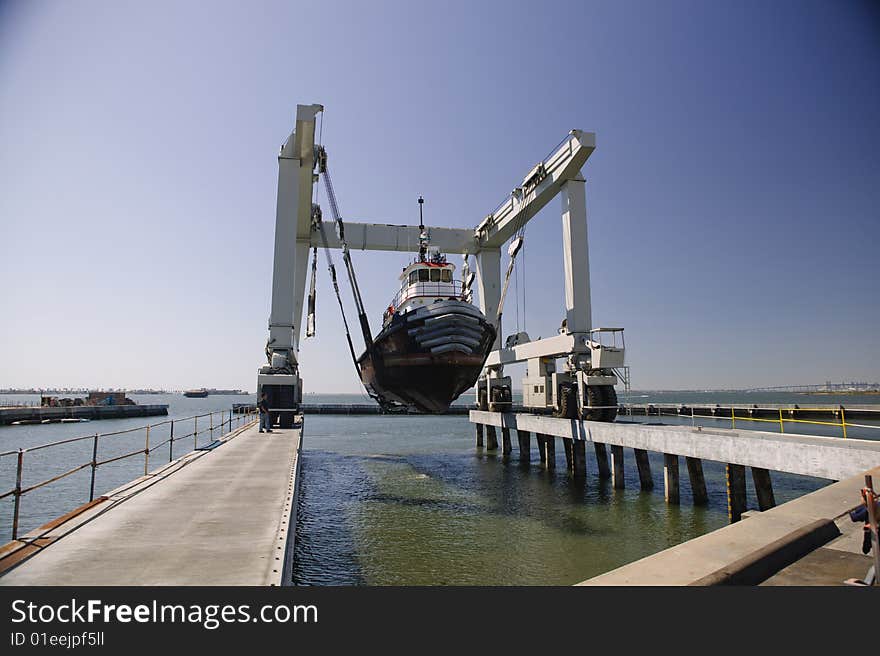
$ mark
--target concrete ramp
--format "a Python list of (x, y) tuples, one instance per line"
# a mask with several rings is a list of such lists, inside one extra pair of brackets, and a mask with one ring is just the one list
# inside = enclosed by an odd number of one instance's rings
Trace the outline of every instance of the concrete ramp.
[(301, 435), (299, 428), (260, 434), (254, 425), (229, 439), (215, 450), (195, 452), (107, 495), (106, 500), (88, 509), (77, 520), (24, 536), (24, 541), (48, 545), (0, 577), (0, 585), (281, 585), (288, 547), (292, 548), (296, 506), (295, 502)]

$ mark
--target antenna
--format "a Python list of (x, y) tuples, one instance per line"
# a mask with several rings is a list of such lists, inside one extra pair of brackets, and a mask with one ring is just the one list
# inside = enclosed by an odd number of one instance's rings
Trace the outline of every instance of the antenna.
[(420, 195), (418, 199), (420, 216), (420, 230), (424, 230), (423, 215), (423, 208), (424, 200), (422, 196)]

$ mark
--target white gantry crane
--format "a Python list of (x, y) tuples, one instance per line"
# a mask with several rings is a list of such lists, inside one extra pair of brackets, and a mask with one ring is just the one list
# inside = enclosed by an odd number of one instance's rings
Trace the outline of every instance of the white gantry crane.
[[(430, 227), (430, 242), (443, 252), (475, 257), (480, 310), (491, 321), (500, 315), (507, 278), (501, 276), (501, 249), (509, 240), (511, 260), (520, 248), (523, 227), (557, 195), (561, 196), (565, 306), (558, 335), (533, 341), (523, 332), (502, 340), (500, 329), (477, 386), (477, 402), (483, 408), (500, 410), (511, 401), (511, 381), (504, 374), (504, 365), (527, 362), (527, 374), (523, 381), (524, 405), (536, 411), (554, 410), (559, 415), (609, 421), (616, 416), (617, 401), (613, 386), (619, 382), (628, 385), (622, 328), (596, 328), (592, 327), (585, 183), (580, 171), (595, 148), (595, 134), (573, 129), (548, 157), (536, 164), (506, 199), (474, 229)], [(316, 116), (323, 110), (322, 105), (297, 105), (296, 127), (280, 150), (271, 315), (266, 353), (268, 362), (258, 373), (258, 393), (266, 391), (272, 409), (295, 410), (301, 402), (302, 384), (298, 364), (299, 340), (301, 336), (309, 249), (317, 247), (414, 252), (419, 248), (419, 226), (345, 222), (344, 235), (320, 227), (321, 209), (312, 203), (313, 186), (326, 165), (326, 151), (315, 143)], [(293, 412), (280, 412), (281, 426), (293, 424)], [(563, 366), (557, 371), (557, 361), (563, 359)]]

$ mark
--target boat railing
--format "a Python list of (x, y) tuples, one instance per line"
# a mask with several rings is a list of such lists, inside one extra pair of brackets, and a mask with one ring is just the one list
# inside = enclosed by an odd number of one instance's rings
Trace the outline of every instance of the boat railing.
[[(4, 459), (16, 458), (14, 488), (0, 492), (0, 500), (12, 497), (13, 503), (11, 530), (11, 540), (18, 540), (22, 499), (26, 494), (62, 480), (82, 470), (90, 468), (88, 503), (95, 501), (96, 474), (100, 466), (143, 455), (143, 475), (147, 476), (150, 470), (151, 453), (155, 463), (157, 450), (167, 445), (168, 464), (174, 460), (174, 444), (191, 439), (193, 451), (205, 446), (235, 430), (248, 426), (258, 420), (255, 408), (237, 413), (230, 409), (163, 421), (159, 423), (106, 433), (95, 433), (0, 453), (0, 465), (4, 464)], [(24, 484), (26, 456), (35, 452), (56, 448), (75, 443), (84, 443), (91, 446), (91, 459), (39, 482)], [(100, 453), (102, 445), (107, 449), (107, 443), (115, 441), (106, 438), (114, 438), (117, 443), (116, 451), (127, 449), (135, 443), (144, 447), (121, 453)], [(143, 441), (131, 439), (118, 440), (123, 435), (133, 438), (141, 434)], [(68, 467), (71, 463), (69, 457), (60, 459)], [(175, 431), (175, 425), (183, 427), (185, 432)]]
[(395, 296), (390, 303), (388, 307), (392, 312), (397, 310), (404, 303), (411, 298), (420, 297), (450, 298), (461, 299), (463, 296), (463, 283), (459, 280), (452, 280), (451, 282), (429, 281), (423, 281), (409, 284), (402, 288)]

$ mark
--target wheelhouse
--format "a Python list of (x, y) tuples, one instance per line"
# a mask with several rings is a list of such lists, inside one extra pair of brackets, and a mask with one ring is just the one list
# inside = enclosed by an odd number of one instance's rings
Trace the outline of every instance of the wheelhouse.
[(404, 268), (400, 276), (401, 284), (400, 289), (383, 314), (383, 323), (387, 323), (396, 312), (404, 313), (421, 306), (441, 300), (462, 300), (462, 283), (453, 278), (454, 265), (447, 262), (444, 256), (435, 251), (425, 260), (416, 260)]

